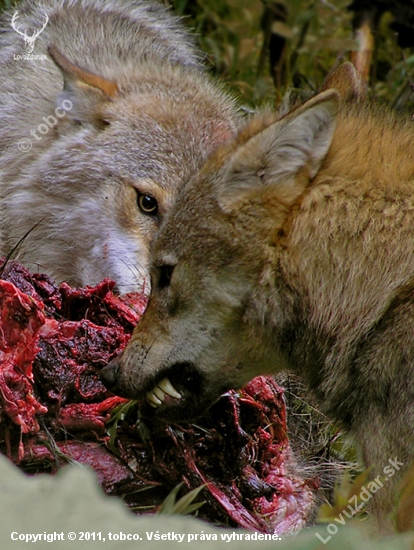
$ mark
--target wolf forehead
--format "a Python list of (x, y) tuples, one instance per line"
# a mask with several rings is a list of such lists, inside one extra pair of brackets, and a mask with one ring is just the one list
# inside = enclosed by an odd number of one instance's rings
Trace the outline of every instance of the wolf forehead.
[[(127, 96), (121, 97), (107, 107), (103, 116), (111, 125), (102, 136), (99, 146), (106, 157), (106, 162), (122, 167), (128, 166), (134, 170), (130, 175), (138, 178), (150, 176), (160, 184), (170, 188), (173, 182), (171, 170), (179, 181), (184, 182), (199, 168), (207, 157), (222, 143), (230, 139), (234, 130), (230, 121), (218, 117), (222, 115), (213, 111), (217, 109), (215, 99), (205, 98), (203, 104), (197, 104), (197, 98), (189, 95), (178, 102), (173, 98), (168, 97), (160, 99), (156, 90), (152, 97), (144, 96), (135, 90)], [(158, 110), (154, 110), (154, 103), (158, 104)], [(159, 103), (162, 99), (163, 105), (159, 110)]]

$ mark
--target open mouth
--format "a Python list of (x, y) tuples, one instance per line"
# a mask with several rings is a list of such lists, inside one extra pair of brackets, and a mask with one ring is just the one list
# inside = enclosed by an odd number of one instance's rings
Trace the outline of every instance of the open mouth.
[(145, 392), (145, 400), (148, 405), (152, 407), (153, 411), (158, 415), (176, 419), (184, 419), (196, 413), (200, 408), (200, 403), (205, 401), (203, 379), (194, 366), (187, 363), (181, 363), (170, 366), (167, 370), (163, 371), (149, 391)]
[(182, 421), (192, 419), (198, 416), (217, 400), (221, 393), (229, 388), (223, 388), (220, 392), (218, 387), (209, 385), (195, 365), (188, 363), (176, 363), (161, 370), (158, 376), (149, 380), (139, 393), (135, 391), (131, 393), (128, 388), (118, 384), (119, 378), (119, 364), (120, 356), (112, 361), (108, 366), (101, 370), (101, 378), (105, 386), (111, 391), (117, 395), (138, 400), (143, 414), (148, 419), (154, 418), (165, 419), (169, 421)]
[(180, 400), (182, 396), (173, 386), (168, 377), (165, 377), (151, 390), (147, 392), (145, 396), (148, 403), (150, 405), (154, 408), (159, 408), (165, 400), (167, 396), (176, 400)]

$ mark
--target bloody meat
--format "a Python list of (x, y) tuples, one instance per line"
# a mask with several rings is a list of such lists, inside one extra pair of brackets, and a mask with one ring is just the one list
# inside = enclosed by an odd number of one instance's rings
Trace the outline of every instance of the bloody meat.
[(27, 473), (54, 472), (68, 462), (76, 461), (93, 467), (106, 494), (122, 496), (130, 508), (140, 512), (154, 511), (177, 484), (183, 482), (187, 491), (206, 484), (198, 498), (206, 502), (199, 510), (199, 516), (210, 521), (281, 535), (296, 531), (305, 525), (314, 506), (315, 480), (304, 480), (295, 467), (286, 432), (286, 413), (282, 390), (272, 378), (258, 377), (242, 390), (229, 392), (195, 424), (147, 426), (142, 420), (137, 405), (110, 393), (99, 380), (99, 371), (124, 348), (146, 305), (145, 297), (138, 294), (119, 296), (113, 293), (114, 282), (106, 280), (95, 286), (75, 289), (63, 284), (58, 287), (44, 274), (31, 273), (17, 262), (9, 262), (3, 267), (0, 285), (0, 450)]

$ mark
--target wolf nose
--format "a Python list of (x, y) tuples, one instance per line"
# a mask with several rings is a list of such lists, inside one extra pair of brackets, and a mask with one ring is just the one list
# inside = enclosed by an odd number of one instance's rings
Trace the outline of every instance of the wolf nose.
[(116, 384), (119, 367), (119, 358), (117, 358), (112, 360), (109, 364), (100, 371), (100, 377), (102, 381), (106, 388), (110, 390), (114, 388)]

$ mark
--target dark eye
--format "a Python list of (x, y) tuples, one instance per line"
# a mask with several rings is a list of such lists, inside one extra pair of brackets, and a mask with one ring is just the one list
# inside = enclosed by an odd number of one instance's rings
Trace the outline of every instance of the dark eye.
[(138, 193), (138, 198), (137, 200), (138, 206), (143, 213), (153, 215), (157, 214), (158, 208), (158, 204), (155, 198), (150, 195), (146, 194)]
[(170, 285), (171, 280), (174, 269), (174, 266), (166, 265), (164, 265), (159, 267), (159, 275), (158, 286), (161, 290), (162, 289)]

